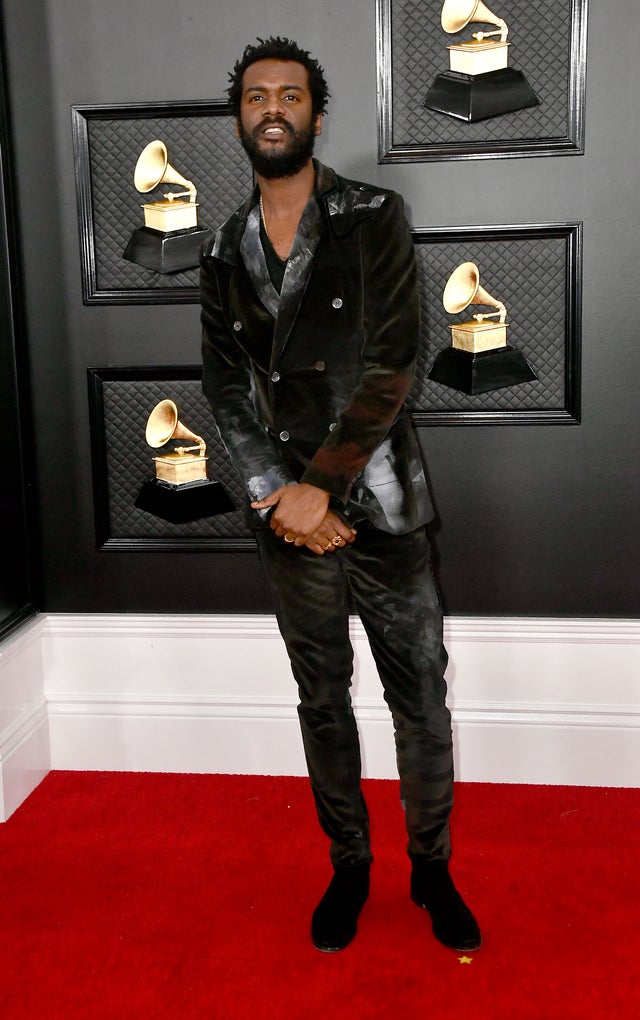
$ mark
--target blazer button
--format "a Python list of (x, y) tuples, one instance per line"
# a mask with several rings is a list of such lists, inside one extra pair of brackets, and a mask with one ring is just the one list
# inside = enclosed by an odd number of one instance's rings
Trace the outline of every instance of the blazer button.
[(334, 422), (329, 425), (329, 431), (333, 431), (336, 427), (337, 423), (335, 422)]
[(279, 433), (279, 437), (281, 441), (285, 442), (289, 440), (290, 436), (289, 432), (285, 430), (284, 430)]
[(320, 372), (324, 371), (326, 367), (325, 362), (321, 360), (320, 360), (315, 363), (315, 369)]
[(343, 304), (343, 300), (339, 297), (335, 297), (332, 301), (332, 305), (334, 309), (338, 310), (342, 308)]
[(239, 320), (235, 320), (233, 324), (233, 330), (237, 332), (241, 330), (242, 328), (242, 324)]
[(275, 371), (274, 371), (271, 376), (271, 381), (275, 383), (276, 383), (281, 380), (279, 379), (281, 378), (279, 372)]

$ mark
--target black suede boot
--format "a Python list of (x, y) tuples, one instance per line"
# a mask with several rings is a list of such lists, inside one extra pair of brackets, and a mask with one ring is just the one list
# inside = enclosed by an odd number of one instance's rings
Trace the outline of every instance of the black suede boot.
[(357, 930), (357, 920), (361, 910), (369, 895), (369, 863), (340, 867), (336, 867), (333, 878), (313, 914), (311, 926), (311, 935), (314, 946), (324, 952), (337, 952), (345, 948), (355, 937)]
[(431, 914), (433, 935), (445, 946), (460, 951), (470, 951), (480, 948), (482, 940), (479, 927), (473, 915), (457, 890), (449, 873), (447, 861), (413, 857), (412, 862), (411, 887), (411, 899), (419, 906), (427, 910)]

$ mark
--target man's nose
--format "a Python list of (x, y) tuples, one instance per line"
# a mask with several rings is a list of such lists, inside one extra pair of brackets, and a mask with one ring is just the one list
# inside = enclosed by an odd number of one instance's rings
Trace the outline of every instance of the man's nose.
[(263, 116), (284, 116), (284, 105), (281, 99), (275, 93), (267, 96), (265, 104), (263, 106)]

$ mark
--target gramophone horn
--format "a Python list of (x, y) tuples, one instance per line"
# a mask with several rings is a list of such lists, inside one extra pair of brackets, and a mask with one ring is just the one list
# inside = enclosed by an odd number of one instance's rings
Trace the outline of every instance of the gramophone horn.
[(139, 192), (146, 193), (162, 183), (173, 183), (183, 185), (190, 193), (195, 201), (196, 187), (184, 177), (168, 162), (168, 153), (166, 145), (160, 140), (154, 140), (145, 147), (139, 157), (134, 172), (134, 185)]
[(468, 306), (473, 301), (479, 287), (479, 269), (473, 262), (464, 262), (450, 276), (445, 287), (443, 295), (443, 305), (448, 313), (458, 313)]
[(499, 309), (501, 313), (501, 323), (506, 315), (506, 309), (503, 303), (491, 296), (479, 283), (480, 276), (477, 265), (472, 262), (465, 262), (456, 268), (450, 276), (445, 287), (442, 300), (446, 311), (450, 313), (459, 313), (471, 303), (482, 304)]
[(203, 455), (206, 445), (204, 440), (186, 427), (179, 419), (178, 407), (173, 400), (166, 399), (159, 402), (150, 413), (147, 423), (145, 437), (148, 445), (154, 448), (162, 447), (170, 440), (176, 438), (186, 438), (196, 443), (200, 448), (200, 454)]
[(500, 27), (504, 24), (503, 20), (494, 15), (481, 0), (445, 0), (441, 14), (441, 24), (444, 31), (451, 34), (461, 31), (470, 21), (486, 22)]

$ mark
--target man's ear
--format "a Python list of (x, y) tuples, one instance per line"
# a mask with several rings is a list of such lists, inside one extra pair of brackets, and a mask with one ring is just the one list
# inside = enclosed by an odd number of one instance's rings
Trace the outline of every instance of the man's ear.
[(316, 115), (314, 123), (314, 133), (317, 137), (322, 133), (322, 121), (323, 115), (320, 113)]

